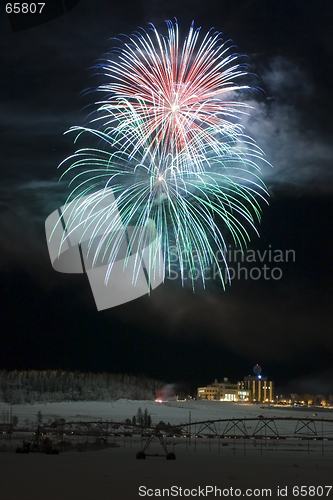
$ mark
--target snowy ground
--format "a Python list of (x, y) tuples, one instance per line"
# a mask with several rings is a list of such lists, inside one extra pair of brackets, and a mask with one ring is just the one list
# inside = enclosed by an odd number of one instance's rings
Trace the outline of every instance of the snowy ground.
[[(254, 492), (251, 497), (264, 498), (294, 498), (302, 485), (309, 498), (333, 498), (333, 488), (320, 488), (332, 485), (333, 451), (333, 441), (272, 440), (246, 440), (196, 439), (195, 443), (183, 438), (168, 439), (168, 451), (175, 451), (176, 461), (167, 460), (163, 457), (148, 456), (145, 460), (136, 460), (136, 454), (143, 446), (139, 437), (116, 438), (118, 447), (84, 452), (70, 451), (54, 455), (35, 453), (24, 455), (12, 453), (6, 437), (2, 435), (1, 447), (6, 439), (6, 452), (0, 453), (0, 500), (132, 500), (147, 497), (197, 497), (200, 490), (206, 493), (206, 486), (220, 488), (224, 495), (210, 493), (199, 496), (213, 498), (224, 496), (247, 496), (246, 489), (251, 488)], [(35, 423), (38, 411), (42, 412), (44, 423), (50, 419), (63, 418), (67, 421), (78, 420), (105, 420), (122, 421), (135, 415), (141, 406), (142, 412), (147, 408), (155, 424), (161, 420), (175, 424), (188, 422), (190, 415), (192, 422), (225, 418), (268, 417), (333, 418), (331, 410), (309, 408), (280, 408), (234, 403), (212, 402), (175, 402), (162, 404), (149, 401), (134, 401), (120, 400), (111, 403), (97, 402), (78, 402), (19, 405), (13, 406), (13, 415), (17, 415), (22, 424), (26, 418)], [(10, 411), (10, 406), (0, 402), (0, 422)], [(147, 452), (162, 454), (163, 450), (159, 444), (153, 443)], [(287, 488), (287, 494), (278, 494), (278, 488)], [(268, 488), (271, 493), (267, 495), (263, 488)], [(291, 424), (285, 422), (286, 432)], [(171, 486), (177, 494), (171, 495)], [(89, 440), (93, 443), (95, 438), (91, 436)], [(140, 485), (142, 495), (138, 494)]]
[[(19, 426), (23, 426), (28, 420), (31, 426), (37, 424), (37, 413), (41, 411), (44, 425), (58, 418), (63, 418), (67, 421), (105, 421), (122, 422), (127, 418), (131, 419), (137, 414), (139, 407), (144, 412), (146, 408), (151, 417), (154, 425), (162, 420), (166, 423), (177, 424), (210, 420), (237, 418), (256, 418), (260, 415), (271, 418), (288, 417), (311, 418), (316, 420), (316, 431), (333, 438), (333, 414), (333, 410), (322, 408), (308, 408), (278, 407), (256, 404), (250, 404), (227, 402), (203, 401), (194, 401), (159, 403), (152, 401), (117, 400), (113, 402), (76, 402), (48, 403), (29, 405), (14, 405), (12, 411), (19, 419)], [(288, 420), (276, 422), (278, 430), (281, 435), (289, 435), (294, 432), (296, 423)], [(0, 402), (0, 422), (9, 422), (10, 405)], [(331, 424), (320, 422), (323, 418), (332, 420)], [(254, 429), (255, 422), (252, 424), (248, 423), (246, 427)], [(200, 433), (200, 426), (191, 431)], [(223, 432), (223, 425), (221, 424), (218, 431)]]
[[(148, 457), (144, 460), (135, 460), (136, 449), (117, 448), (87, 453), (68, 452), (57, 455), (31, 454), (27, 455), (19, 455), (12, 453), (0, 453), (0, 500), (131, 500), (150, 497), (154, 498), (171, 497), (170, 491), (172, 486), (178, 497), (198, 497), (199, 488), (206, 494), (206, 486), (221, 489), (223, 495), (211, 493), (203, 495), (213, 499), (222, 496), (250, 496), (245, 493), (252, 489), (252, 497), (281, 499), (277, 492), (283, 488), (285, 498), (295, 498), (301, 487), (311, 494), (305, 498), (333, 498), (332, 489), (326, 488), (332, 484), (332, 459), (315, 454), (272, 452), (261, 455), (259, 450), (248, 451), (245, 458), (241, 452), (234, 454), (232, 448), (222, 448), (220, 453), (209, 451), (208, 447), (198, 452), (191, 448), (178, 450), (175, 462), (161, 457)], [(145, 496), (138, 495), (140, 486), (142, 492), (148, 492)], [(270, 489), (270, 495), (262, 489)]]
[[(160, 403), (149, 401), (118, 400), (111, 402), (76, 402), (46, 403), (30, 405), (13, 405), (13, 415), (17, 415), (21, 425), (27, 418), (36, 422), (38, 411), (41, 411), (45, 424), (49, 419), (64, 418), (68, 421), (73, 420), (86, 420), (95, 421), (102, 420), (123, 421), (127, 418), (131, 418), (135, 415), (140, 407), (143, 411), (147, 409), (152, 419), (153, 424), (157, 424), (161, 420), (175, 424), (188, 422), (190, 411), (192, 421), (238, 418), (255, 418), (261, 415), (265, 417), (290, 417), (313, 418), (314, 414), (319, 418), (333, 418), (333, 410), (328, 409), (314, 408), (271, 407), (263, 405), (226, 402), (204, 401), (195, 401)], [(0, 423), (4, 415), (10, 413), (10, 405), (0, 402)]]

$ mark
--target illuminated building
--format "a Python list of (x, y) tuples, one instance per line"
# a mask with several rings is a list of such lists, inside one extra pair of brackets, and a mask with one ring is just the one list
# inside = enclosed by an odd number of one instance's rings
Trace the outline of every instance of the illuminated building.
[(261, 368), (257, 364), (254, 370), (256, 374), (253, 376), (246, 376), (243, 381), (241, 381), (235, 384), (230, 382), (226, 377), (222, 383), (215, 380), (213, 384), (203, 387), (199, 387), (197, 390), (197, 398), (204, 400), (227, 401), (261, 402), (274, 402), (274, 382), (269, 380), (268, 377), (261, 375)]
[(210, 400), (229, 401), (238, 401), (238, 383), (234, 384), (229, 382), (227, 378), (222, 382), (218, 382), (216, 379), (213, 384), (205, 387), (199, 387), (197, 391), (197, 395), (198, 399)]
[[(259, 374), (254, 376), (248, 376), (244, 377), (244, 381), (238, 382), (238, 388), (240, 392), (248, 393), (250, 402), (274, 402), (274, 381), (269, 381), (267, 377), (262, 376)], [(242, 397), (238, 399), (243, 399)]]

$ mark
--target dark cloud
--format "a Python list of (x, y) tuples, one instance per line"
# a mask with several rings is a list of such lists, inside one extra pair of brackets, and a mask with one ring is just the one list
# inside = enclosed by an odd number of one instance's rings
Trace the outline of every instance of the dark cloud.
[(306, 73), (292, 61), (281, 57), (268, 61), (268, 69), (257, 70), (262, 80), (262, 86), (266, 93), (266, 97), (262, 102), (254, 101), (248, 101), (257, 111), (243, 120), (246, 129), (264, 151), (267, 159), (271, 163), (272, 169), (267, 165), (261, 165), (263, 178), (272, 194), (277, 190), (293, 193), (304, 193), (331, 192), (333, 188), (333, 147), (328, 137), (322, 134), (317, 122), (312, 120), (311, 109), (315, 107), (314, 98), (314, 89)]
[(312, 373), (313, 367), (310, 362), (308, 366), (308, 371), (311, 373), (300, 377), (294, 378), (287, 383), (280, 387), (280, 391), (284, 391), (285, 394), (292, 392), (300, 395), (309, 394), (315, 395), (320, 394), (326, 396), (332, 394), (333, 382), (333, 373), (332, 369), (326, 369), (318, 370), (318, 368), (316, 373)]
[[(316, 286), (313, 290), (309, 282), (302, 290), (297, 281), (293, 282), (286, 278), (270, 287), (263, 281), (256, 284), (249, 282), (235, 283), (224, 292), (217, 290), (218, 282), (215, 287), (209, 285), (204, 292), (199, 289), (194, 295), (190, 289), (182, 289), (179, 282), (171, 284), (168, 280), (148, 297), (140, 301), (140, 314), (135, 304), (110, 311), (110, 316), (122, 316), (125, 309), (128, 320), (134, 324), (149, 325), (150, 329), (157, 324), (159, 331), (175, 337), (185, 334), (189, 339), (194, 336), (204, 336), (207, 343), (214, 341), (240, 356), (265, 360), (266, 364), (273, 361), (283, 364), (292, 362), (296, 354), (315, 347), (325, 350), (328, 356), (333, 353), (333, 347), (330, 342), (332, 321), (331, 302), (325, 295), (325, 288), (321, 292), (324, 295), (319, 302), (316, 297), (320, 292)], [(320, 318), (320, 331), (318, 331), (318, 318)]]

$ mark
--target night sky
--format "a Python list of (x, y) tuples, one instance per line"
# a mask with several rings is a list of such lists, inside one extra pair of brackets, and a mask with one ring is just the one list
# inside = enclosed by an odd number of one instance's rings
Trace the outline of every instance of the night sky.
[[(1, 70), (0, 89), (0, 121), (1, 125), (0, 188), (0, 369), (58, 369), (121, 372), (140, 374), (193, 387), (225, 378), (236, 381), (252, 372), (252, 367), (258, 362), (280, 391), (333, 393), (332, 234), (333, 198), (332, 90), (333, 72), (333, 4), (329, 1), (305, 2), (301, 0), (171, 0), (167, 1), (107, 0), (81, 0), (69, 12), (39, 26), (13, 32), (7, 15), (2, 13), (0, 20)], [(97, 313), (86, 275), (59, 274), (52, 269), (46, 243), (44, 225), (46, 217), (63, 204), (70, 191), (65, 182), (59, 184), (59, 163), (76, 150), (72, 135), (62, 135), (71, 125), (84, 125), (93, 94), (81, 95), (84, 90), (106, 82), (104, 75), (94, 75), (93, 65), (113, 46), (112, 38), (121, 33), (131, 34), (139, 25), (147, 29), (149, 21), (166, 34), (165, 19), (178, 18), (181, 36), (185, 36), (192, 20), (205, 32), (212, 26), (222, 32), (225, 40), (231, 39), (241, 54), (245, 54), (254, 74), (251, 83), (263, 90), (252, 94), (251, 103), (259, 110), (245, 122), (247, 131), (264, 151), (271, 166), (263, 166), (262, 175), (270, 194), (269, 206), (264, 206), (259, 238), (254, 234), (249, 248), (257, 252), (294, 250), (295, 259), (277, 264), (264, 260), (266, 266), (282, 268), (282, 279), (236, 279), (224, 292), (217, 280), (210, 280), (205, 291), (199, 288), (194, 295), (187, 282), (183, 289), (179, 281), (167, 280), (149, 296)], [(263, 267), (257, 262), (247, 267)]]

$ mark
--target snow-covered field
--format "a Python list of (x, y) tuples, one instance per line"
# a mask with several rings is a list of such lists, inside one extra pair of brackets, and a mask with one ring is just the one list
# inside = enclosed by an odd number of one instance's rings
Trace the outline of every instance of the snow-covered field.
[[(327, 490), (332, 483), (333, 451), (331, 441), (272, 441), (236, 440), (198, 439), (190, 444), (187, 439), (171, 439), (167, 446), (176, 453), (176, 461), (169, 461), (162, 457), (149, 456), (144, 460), (136, 460), (136, 453), (143, 446), (138, 437), (120, 438), (118, 447), (80, 453), (74, 450), (57, 455), (0, 453), (0, 500), (7, 500), (119, 500), (132, 500), (140, 498), (139, 491), (149, 491), (146, 495), (154, 498), (164, 496), (198, 496), (198, 490), (207, 486), (220, 488), (224, 495), (200, 495), (212, 498), (222, 496), (244, 496), (247, 488), (257, 491), (251, 496), (275, 498), (299, 496), (300, 486), (314, 498), (333, 498), (333, 491)], [(153, 425), (161, 420), (175, 424), (186, 423), (191, 415), (191, 422), (229, 418), (256, 418), (260, 415), (268, 417), (330, 418), (333, 413), (329, 410), (314, 408), (281, 408), (233, 403), (196, 401), (161, 403), (149, 401), (137, 401), (119, 400), (111, 403), (101, 402), (71, 402), (13, 406), (13, 415), (17, 415), (22, 423), (28, 418), (31, 423), (37, 421), (37, 412), (41, 411), (45, 424), (50, 419), (63, 418), (67, 421), (80, 420), (104, 420), (123, 421), (134, 416), (140, 408), (151, 413)], [(10, 406), (0, 402), (0, 420), (9, 414)], [(161, 453), (161, 445), (152, 443), (149, 453)], [(287, 494), (278, 494), (279, 488), (287, 488)], [(259, 488), (270, 488), (270, 496)], [(171, 495), (171, 487), (176, 488), (177, 495)], [(186, 488), (186, 494), (180, 494), (180, 488)], [(296, 423), (286, 424), (294, 427)], [(237, 489), (237, 495), (231, 493)], [(166, 493), (162, 495), (163, 487)]]
[[(25, 425), (29, 421), (29, 425), (35, 425), (37, 421), (37, 414), (40, 410), (45, 425), (59, 418), (64, 418), (67, 422), (74, 421), (105, 421), (122, 422), (127, 418), (132, 419), (140, 407), (143, 412), (147, 409), (151, 417), (153, 426), (162, 420), (166, 423), (177, 424), (210, 420), (238, 418), (256, 418), (260, 415), (267, 418), (291, 417), (302, 418), (311, 418), (317, 421), (317, 431), (333, 437), (333, 410), (321, 408), (305, 408), (266, 406), (268, 405), (207, 401), (185, 401), (161, 403), (150, 401), (119, 400), (111, 402), (76, 402), (46, 403), (30, 405), (14, 405), (11, 412), (19, 418), (19, 426)], [(295, 421), (278, 421), (278, 429), (281, 434), (285, 433), (290, 434), (295, 430)], [(10, 405), (0, 402), (0, 423), (9, 419)], [(320, 423), (323, 418), (332, 420), (332, 424)]]
[[(37, 413), (41, 411), (45, 424), (50, 419), (63, 418), (67, 421), (74, 420), (87, 420), (94, 421), (103, 420), (122, 421), (135, 415), (140, 407), (144, 412), (145, 408), (151, 416), (153, 425), (161, 420), (175, 424), (188, 422), (190, 413), (192, 422), (196, 421), (237, 418), (255, 418), (261, 415), (265, 417), (290, 417), (313, 418), (315, 413), (320, 418), (333, 418), (333, 410), (317, 408), (301, 408), (268, 406), (257, 404), (251, 404), (228, 402), (202, 401), (187, 401), (160, 403), (148, 401), (118, 400), (111, 402), (75, 402), (45, 403), (30, 405), (13, 405), (12, 413), (18, 417), (21, 425), (26, 418), (34, 422), (37, 418)], [(3, 415), (10, 412), (10, 405), (0, 402), (0, 422)]]
[[(283, 487), (284, 497), (291, 498), (298, 496), (302, 485), (302, 493), (311, 492), (306, 498), (332, 498), (332, 459), (327, 456), (323, 457), (318, 453), (282, 453), (278, 450), (261, 454), (259, 449), (248, 450), (245, 457), (241, 450), (234, 455), (232, 447), (221, 447), (220, 454), (206, 447), (195, 451), (194, 447), (176, 449), (177, 458), (174, 462), (164, 458), (151, 456), (144, 460), (135, 460), (136, 447), (111, 449), (86, 453), (70, 452), (53, 455), (33, 453), (26, 455), (11, 453), (0, 453), (0, 500), (136, 500), (140, 498), (139, 491), (148, 493), (144, 497), (158, 498), (163, 497), (198, 497), (201, 490), (200, 497), (218, 498), (226, 496), (234, 496), (281, 499), (279, 492)], [(222, 491), (215, 493), (214, 487)], [(170, 495), (171, 487), (175, 495)]]

